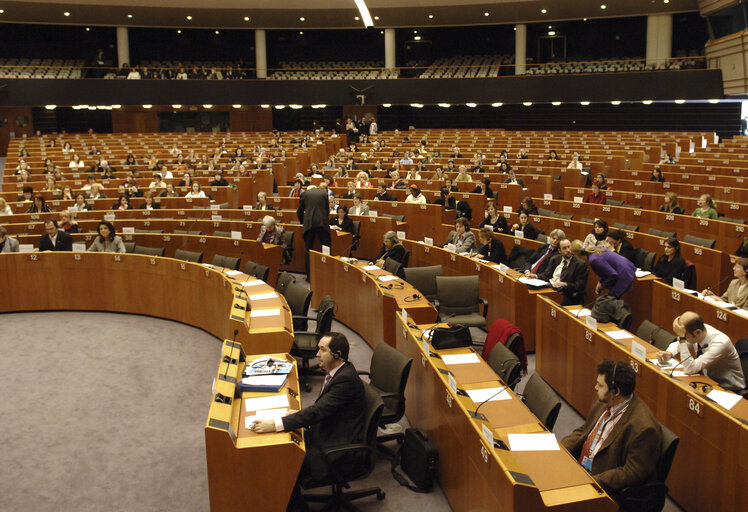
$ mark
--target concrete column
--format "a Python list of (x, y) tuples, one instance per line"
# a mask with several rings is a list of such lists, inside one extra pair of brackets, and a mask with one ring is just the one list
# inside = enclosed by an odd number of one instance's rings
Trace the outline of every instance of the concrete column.
[(129, 36), (127, 27), (116, 27), (117, 52), (118, 60), (118, 66), (121, 67), (125, 63), (132, 65), (130, 61), (129, 46)]
[(654, 65), (659, 66), (667, 63), (667, 61), (672, 55), (672, 32), (673, 28), (672, 15), (651, 15), (647, 17), (646, 61), (646, 65)]
[(386, 28), (384, 36), (385, 40), (385, 68), (396, 68), (396, 36), (395, 29), (390, 28)]
[(517, 24), (515, 27), (515, 74), (520, 75), (526, 73), (526, 61), (527, 39), (527, 29), (526, 24)]
[(255, 58), (257, 74), (257, 78), (267, 78), (267, 66), (266, 43), (266, 35), (265, 30), (259, 30), (255, 30)]

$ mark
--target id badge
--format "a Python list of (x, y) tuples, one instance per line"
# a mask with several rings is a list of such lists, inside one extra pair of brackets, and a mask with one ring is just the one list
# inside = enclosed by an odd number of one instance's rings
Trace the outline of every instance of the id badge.
[(581, 464), (588, 472), (591, 472), (592, 468), (592, 459), (589, 457), (585, 456), (582, 461)]

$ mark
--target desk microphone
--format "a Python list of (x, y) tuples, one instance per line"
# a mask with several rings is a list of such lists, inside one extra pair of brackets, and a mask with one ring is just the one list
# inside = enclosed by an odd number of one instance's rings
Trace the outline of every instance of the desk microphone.
[(733, 278), (733, 276), (727, 276), (714, 285), (712, 285), (706, 288), (707, 291), (712, 291), (712, 288), (718, 287), (722, 284), (729, 279)]
[(251, 305), (250, 300), (245, 288), (240, 286), (236, 286), (235, 285), (234, 290), (240, 292), (240, 298), (242, 293), (246, 296), (246, 307), (239, 304), (234, 304), (235, 309), (240, 309), (244, 311), (251, 311)]
[(579, 318), (580, 313), (585, 309), (586, 309), (593, 305), (597, 300), (597, 297), (596, 299), (589, 303), (585, 305), (580, 309), (579, 309), (575, 315), (575, 318)]
[(689, 359), (693, 359), (693, 357), (689, 352), (689, 356), (678, 363), (671, 371), (669, 375), (672, 379), (673, 377), (673, 375), (676, 369)]
[[(444, 318), (442, 321), (439, 321), (431, 325), (425, 329), (422, 329), (422, 333), (426, 331), (431, 330), (436, 326), (441, 323), (446, 323), (448, 319), (449, 319), (457, 315), (457, 313), (453, 313)], [(408, 326), (412, 328), (419, 328), (415, 325), (413, 325), (409, 323)], [(432, 335), (433, 337), (433, 333), (432, 331)]]
[[(234, 336), (232, 340), (232, 348), (230, 353), (228, 356), (224, 356), (223, 361), (227, 363), (226, 370), (223, 377), (223, 380), (227, 380), (227, 376), (229, 368), (231, 364), (237, 364), (237, 361), (233, 357), (234, 350), (236, 346), (235, 340), (238, 334), (238, 329), (234, 329)], [(231, 405), (233, 398), (220, 393), (216, 393), (214, 400), (215, 402), (222, 403), (227, 405)]]
[[(486, 403), (490, 401), (499, 394), (504, 391), (508, 388), (510, 389), (521, 381), (521, 377), (517, 377), (512, 383), (502, 388), (487, 399), (480, 403), (476, 408), (473, 414), (477, 415), (481, 407)], [(506, 361), (504, 363), (510, 362), (512, 361)], [(502, 365), (503, 368), (503, 363)]]

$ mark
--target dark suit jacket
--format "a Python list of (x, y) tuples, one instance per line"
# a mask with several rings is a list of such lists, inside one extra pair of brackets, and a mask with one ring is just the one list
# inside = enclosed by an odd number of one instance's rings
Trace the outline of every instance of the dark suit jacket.
[(304, 408), (299, 412), (286, 416), (282, 419), (285, 431), (295, 430), (304, 427), (310, 427), (313, 431), (314, 442), (321, 448), (328, 448), (341, 445), (360, 442), (363, 434), (365, 409), (364, 386), (354, 367), (350, 362), (346, 362), (335, 374), (324, 391), (317, 399), (313, 405)]
[[(531, 270), (532, 266), (545, 254), (549, 247), (548, 243), (542, 245), (536, 249), (526, 261), (524, 270)], [(558, 254), (558, 248), (557, 250), (552, 251), (548, 258), (545, 259), (538, 270), (538, 274), (543, 273), (553, 255)]]
[[(606, 438), (593, 460), (591, 475), (607, 489), (618, 490), (628, 486), (640, 485), (654, 478), (656, 474), (656, 466), (661, 451), (662, 433), (659, 424), (645, 403), (635, 395), (616, 425)], [(598, 420), (605, 410), (605, 405), (596, 399), (585, 423), (563, 439), (562, 444), (578, 459), (585, 441)]]
[(301, 195), (299, 206), (297, 210), (297, 216), (299, 220), (303, 225), (303, 234), (313, 228), (323, 228), (329, 230), (329, 205), (328, 192), (322, 189), (316, 188), (311, 190), (308, 190)]
[(378, 255), (375, 260), (391, 258), (401, 264), (405, 255), (405, 249), (402, 244), (398, 244), (394, 246), (388, 251), (383, 243)]
[[(568, 265), (566, 277), (562, 280), (567, 283), (567, 287), (562, 288), (558, 290), (562, 295), (572, 300), (576, 300), (584, 295), (588, 278), (589, 271), (588, 264), (573, 255)], [(561, 254), (554, 254), (548, 261), (547, 265), (540, 265), (544, 268), (538, 275), (539, 279), (549, 281), (558, 265), (562, 263), (562, 258)]]
[(385, 191), (385, 193), (383, 194), (376, 194), (374, 198), (376, 200), (392, 201), (396, 201), (397, 199), (396, 197), (392, 195)]
[(634, 261), (635, 249), (631, 243), (627, 239), (623, 239), (621, 243), (620, 251), (616, 251), (621, 255), (633, 263)]
[[(160, 209), (161, 207), (160, 203), (157, 203), (154, 201), (151, 206), (152, 206), (152, 209)], [(147, 206), (145, 202), (139, 206), (139, 209), (147, 209)]]
[(64, 231), (58, 230), (56, 246), (53, 246), (49, 236), (47, 233), (41, 235), (39, 243), (39, 251), (72, 251), (73, 237)]
[[(520, 185), (522, 188), (526, 188), (525, 187), (524, 181), (520, 178), (516, 178), (516, 183)], [(509, 184), (513, 183), (510, 178), (507, 178), (504, 182), (504, 183)]]
[(501, 263), (508, 264), (505, 248), (502, 242), (497, 239), (493, 239), (487, 244), (481, 246), (478, 252), (484, 259), (497, 264)]

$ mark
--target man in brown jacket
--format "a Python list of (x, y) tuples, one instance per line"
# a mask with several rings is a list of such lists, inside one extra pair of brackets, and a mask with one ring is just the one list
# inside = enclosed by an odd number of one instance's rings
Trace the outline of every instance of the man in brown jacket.
[(562, 443), (579, 461), (614, 500), (617, 491), (625, 487), (641, 485), (654, 478), (662, 441), (662, 432), (659, 424), (646, 404), (634, 394), (636, 374), (629, 364), (623, 361), (615, 363), (607, 358), (597, 368), (598, 377), (595, 387), (597, 398), (584, 424), (563, 439)]

